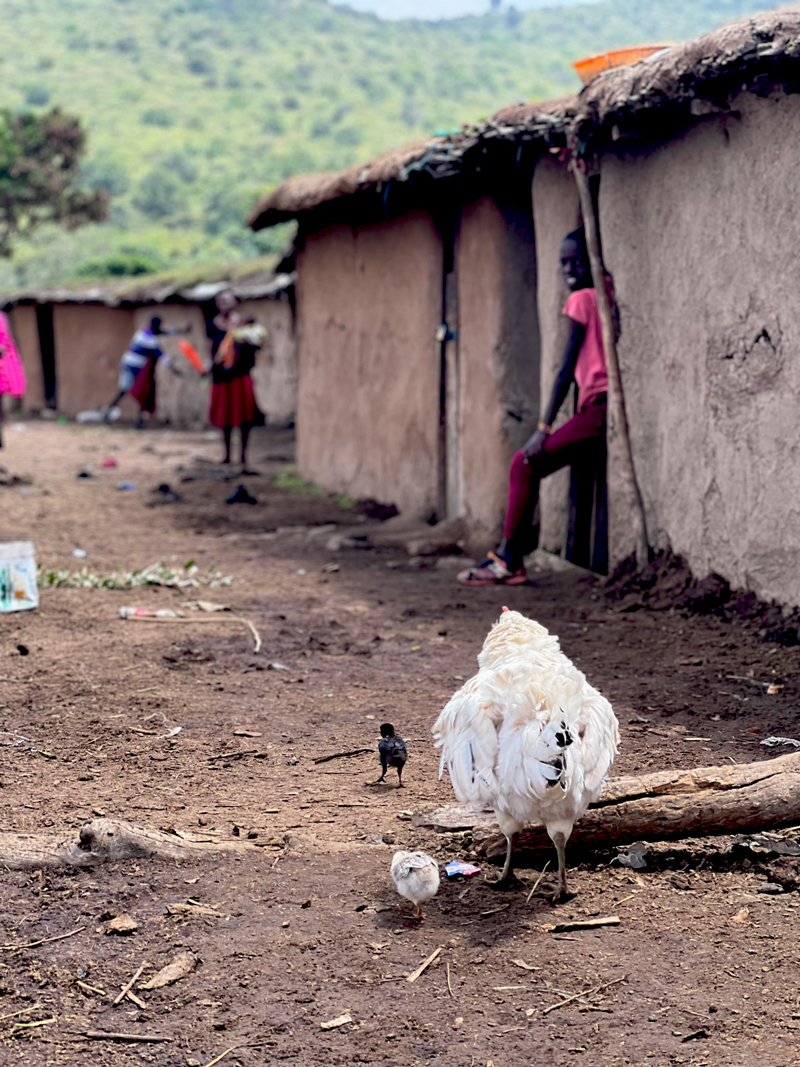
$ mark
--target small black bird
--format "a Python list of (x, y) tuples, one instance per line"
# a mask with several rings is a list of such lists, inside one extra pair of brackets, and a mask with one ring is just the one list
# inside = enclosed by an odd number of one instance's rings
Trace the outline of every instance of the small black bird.
[(407, 747), (405, 741), (395, 734), (395, 729), (391, 723), (385, 723), (380, 726), (381, 738), (379, 745), (379, 754), (382, 770), (382, 776), (374, 783), (370, 783), (376, 785), (382, 783), (389, 767), (396, 767), (398, 774), (398, 788), (402, 788), (402, 770), (408, 758)]

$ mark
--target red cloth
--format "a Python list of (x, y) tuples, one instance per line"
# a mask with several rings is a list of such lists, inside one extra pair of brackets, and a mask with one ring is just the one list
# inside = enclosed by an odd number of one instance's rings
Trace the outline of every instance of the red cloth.
[(596, 396), (607, 392), (607, 371), (597, 299), (597, 292), (593, 287), (575, 291), (568, 298), (563, 310), (564, 315), (586, 327), (585, 336), (576, 361), (574, 375), (578, 390), (578, 407), (583, 408)]
[(522, 451), (516, 453), (512, 462), (509, 480), (509, 500), (504, 529), (504, 537), (516, 554), (524, 555), (536, 548), (533, 523), (541, 479), (561, 468), (579, 461), (605, 436), (606, 408), (606, 396), (596, 396), (572, 418), (547, 438), (542, 452), (526, 462)]
[(253, 423), (255, 419), (256, 409), (253, 387), (251, 378), (248, 374), (231, 379), (227, 382), (212, 384), (209, 419), (212, 425), (221, 428), (240, 426), (244, 423)]
[(147, 364), (139, 371), (129, 393), (139, 404), (142, 410), (151, 414), (155, 412), (156, 392), (155, 369), (157, 358), (149, 357)]

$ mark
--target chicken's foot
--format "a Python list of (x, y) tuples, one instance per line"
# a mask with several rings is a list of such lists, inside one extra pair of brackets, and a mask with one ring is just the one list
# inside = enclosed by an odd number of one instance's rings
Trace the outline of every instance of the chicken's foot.
[(512, 860), (513, 844), (514, 834), (506, 835), (507, 845), (507, 849), (505, 862), (502, 873), (499, 878), (489, 883), (491, 888), (499, 890), (507, 890), (517, 888), (521, 884), (514, 874), (512, 866)]

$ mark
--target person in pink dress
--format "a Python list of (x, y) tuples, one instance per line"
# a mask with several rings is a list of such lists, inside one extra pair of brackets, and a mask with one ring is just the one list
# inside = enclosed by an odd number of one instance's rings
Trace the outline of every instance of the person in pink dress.
[[(3, 419), (3, 396), (22, 397), (26, 390), (26, 379), (23, 365), (13, 336), (6, 315), (0, 311), (0, 425)], [(2, 439), (0, 435), (0, 447), (2, 447)]]
[[(528, 584), (523, 558), (537, 546), (539, 529), (534, 523), (541, 479), (590, 455), (606, 437), (607, 372), (596, 293), (593, 287), (584, 231), (579, 229), (567, 235), (560, 247), (561, 271), (570, 293), (563, 310), (570, 327), (562, 361), (549, 402), (535, 432), (513, 459), (510, 472), (508, 505), (501, 544), (479, 564), (458, 574), (457, 581), (466, 586), (506, 585), (512, 586)], [(552, 425), (574, 381), (577, 386), (577, 410), (575, 415), (557, 430)]]

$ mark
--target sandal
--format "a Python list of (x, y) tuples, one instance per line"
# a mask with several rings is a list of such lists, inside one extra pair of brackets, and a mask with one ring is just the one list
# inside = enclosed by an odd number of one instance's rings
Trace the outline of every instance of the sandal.
[(487, 558), (475, 567), (461, 572), (457, 576), (457, 581), (461, 584), (467, 586), (518, 586), (528, 584), (528, 578), (524, 567), (516, 571), (510, 571), (505, 562), (493, 552), (489, 552)]

